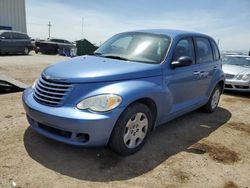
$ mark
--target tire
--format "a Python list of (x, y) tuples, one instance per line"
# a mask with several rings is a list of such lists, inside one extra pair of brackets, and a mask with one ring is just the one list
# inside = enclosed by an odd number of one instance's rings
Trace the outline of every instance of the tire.
[(146, 141), (148, 137), (153, 124), (152, 115), (150, 110), (146, 105), (139, 103), (135, 103), (130, 106), (126, 109), (124, 111), (120, 117), (119, 118), (112, 132), (109, 142), (109, 146), (112, 150), (121, 155), (129, 155), (134, 153), (138, 151), (142, 148)]
[(36, 48), (35, 51), (36, 55), (37, 53), (38, 55), (39, 49)]
[(23, 54), (28, 55), (29, 53), (29, 48), (27, 47), (25, 47), (23, 53)]
[(213, 91), (210, 97), (208, 102), (202, 107), (202, 110), (207, 113), (211, 113), (215, 111), (217, 108), (219, 101), (222, 90), (220, 86), (218, 85), (217, 84)]

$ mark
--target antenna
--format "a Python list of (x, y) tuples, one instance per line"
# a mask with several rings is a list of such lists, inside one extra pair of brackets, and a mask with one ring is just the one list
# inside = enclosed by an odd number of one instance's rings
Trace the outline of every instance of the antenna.
[(48, 25), (49, 29), (48, 38), (50, 38), (50, 31), (51, 25), (52, 27), (50, 20)]

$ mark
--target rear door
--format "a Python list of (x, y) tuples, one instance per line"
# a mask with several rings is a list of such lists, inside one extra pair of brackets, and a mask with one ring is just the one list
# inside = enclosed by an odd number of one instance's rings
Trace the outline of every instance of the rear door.
[(196, 92), (199, 92), (199, 95), (206, 97), (207, 96), (208, 98), (208, 94), (209, 88), (212, 82), (213, 75), (214, 75), (216, 70), (218, 67), (218, 62), (214, 61), (213, 51), (212, 46), (209, 39), (205, 37), (195, 37), (196, 58), (197, 64), (201, 65), (199, 67), (198, 73), (197, 71), (199, 90)]
[(13, 49), (14, 49), (16, 53), (20, 53), (24, 52), (24, 48), (27, 46), (28, 48), (28, 39), (27, 35), (20, 33), (14, 33), (16, 32), (12, 33), (13, 41)]

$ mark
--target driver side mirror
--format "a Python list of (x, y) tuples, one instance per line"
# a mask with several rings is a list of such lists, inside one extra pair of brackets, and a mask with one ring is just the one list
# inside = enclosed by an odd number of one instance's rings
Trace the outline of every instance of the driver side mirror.
[(176, 61), (174, 61), (171, 63), (171, 67), (174, 68), (188, 66), (193, 64), (193, 59), (191, 57), (187, 56), (182, 56)]

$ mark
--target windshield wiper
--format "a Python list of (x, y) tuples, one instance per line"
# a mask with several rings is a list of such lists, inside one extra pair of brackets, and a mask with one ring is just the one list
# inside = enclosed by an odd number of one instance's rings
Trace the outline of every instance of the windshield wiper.
[(92, 55), (97, 56), (101, 56), (103, 54), (101, 53), (95, 52), (89, 55)]
[(102, 56), (102, 57), (116, 59), (128, 61), (128, 59), (123, 57), (110, 55), (106, 55), (108, 56)]

